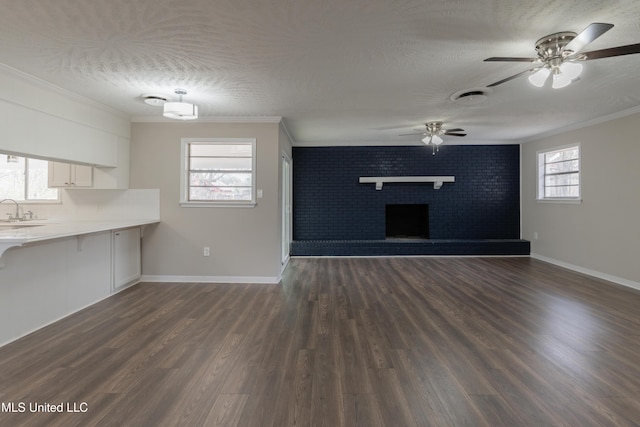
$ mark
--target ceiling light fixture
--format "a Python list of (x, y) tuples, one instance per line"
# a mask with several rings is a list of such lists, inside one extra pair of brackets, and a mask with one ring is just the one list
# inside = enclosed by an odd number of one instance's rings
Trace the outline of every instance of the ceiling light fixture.
[(563, 62), (558, 68), (554, 70), (553, 82), (552, 87), (556, 89), (568, 86), (573, 81), (579, 77), (582, 71), (583, 67), (581, 64), (573, 62)]
[(423, 135), (422, 142), (426, 145), (432, 145), (432, 154), (435, 155), (439, 151), (439, 147), (444, 141), (442, 136), (452, 136), (463, 137), (467, 135), (461, 128), (449, 129), (443, 129), (443, 122), (427, 122), (423, 131), (419, 133), (402, 134), (398, 136)]
[(544, 67), (542, 68), (541, 68), (536, 72), (529, 76), (529, 79), (530, 83), (537, 87), (543, 87), (547, 79), (551, 72), (548, 68)]
[(583, 69), (581, 64), (573, 62), (563, 62), (559, 65), (554, 65), (550, 67), (545, 66), (529, 76), (529, 80), (535, 87), (543, 87), (550, 75), (552, 75), (552, 88), (557, 89), (565, 87), (569, 85), (580, 76)]
[(439, 145), (443, 143), (443, 139), (440, 135), (444, 134), (442, 127), (442, 122), (431, 122), (426, 124), (426, 136), (421, 141), (427, 145), (432, 145), (432, 154), (435, 155), (439, 150)]
[(443, 139), (440, 136), (436, 135), (429, 135), (422, 139), (422, 142), (428, 145), (428, 144), (439, 145), (443, 143)]
[(552, 88), (557, 89), (565, 87), (569, 85), (580, 76), (583, 66), (575, 61), (584, 60), (586, 56), (577, 54), (572, 50), (566, 47), (576, 38), (576, 34), (571, 32), (562, 32), (546, 36), (537, 41), (536, 48), (539, 57), (538, 61), (542, 62), (541, 67), (529, 76), (529, 80), (535, 87), (543, 87), (551, 75), (552, 77)]
[(193, 120), (198, 118), (198, 108), (196, 105), (188, 103), (182, 101), (182, 96), (187, 94), (186, 90), (180, 89), (176, 89), (175, 92), (179, 97), (179, 102), (168, 102), (164, 103), (163, 109), (163, 116), (174, 119), (185, 120)]

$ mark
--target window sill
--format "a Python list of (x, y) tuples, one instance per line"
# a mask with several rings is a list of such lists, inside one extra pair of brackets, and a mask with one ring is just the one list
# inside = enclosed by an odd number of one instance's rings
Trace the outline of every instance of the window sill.
[(178, 204), (182, 207), (191, 208), (254, 208), (257, 204), (254, 202), (181, 202)]
[(545, 203), (572, 204), (581, 204), (583, 199), (579, 198), (569, 198), (565, 199), (561, 198), (556, 198), (558, 199), (537, 199), (536, 202), (541, 203)]

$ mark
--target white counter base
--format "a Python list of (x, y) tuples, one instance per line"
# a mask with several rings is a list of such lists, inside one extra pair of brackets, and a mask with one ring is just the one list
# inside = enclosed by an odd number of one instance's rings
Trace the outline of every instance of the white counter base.
[[(5, 251), (2, 259), (5, 265), (0, 271), (0, 345), (6, 344), (108, 297), (134, 283), (129, 283), (116, 289), (113, 288), (113, 249), (112, 230), (144, 226), (158, 221), (137, 220), (133, 221), (107, 221), (66, 224), (59, 223), (40, 227), (32, 227), (31, 230), (41, 229), (40, 235), (6, 236), (10, 229), (0, 233), (0, 242), (14, 247)], [(2, 233), (7, 241), (2, 242)]]

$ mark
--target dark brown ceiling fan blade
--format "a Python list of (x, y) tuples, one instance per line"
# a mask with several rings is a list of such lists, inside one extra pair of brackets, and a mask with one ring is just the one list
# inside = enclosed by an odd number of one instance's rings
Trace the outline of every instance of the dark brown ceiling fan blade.
[(585, 60), (590, 60), (611, 57), (627, 55), (640, 53), (640, 43), (636, 43), (638, 44), (634, 44), (610, 48), (587, 52), (581, 54), (586, 56)]
[(519, 77), (522, 75), (533, 72), (537, 71), (540, 67), (541, 66), (536, 66), (536, 67), (526, 70), (523, 71), (511, 76), (491, 84), (486, 87), (493, 87), (502, 84)]
[(454, 128), (452, 129), (447, 129), (445, 130), (445, 134), (447, 134), (451, 132), (464, 132), (464, 129), (458, 128)]
[(567, 44), (564, 48), (565, 51), (569, 50), (575, 53), (580, 52), (583, 48), (609, 30), (614, 26), (613, 24), (603, 23), (593, 23), (588, 26)]
[(484, 62), (534, 62), (538, 60), (538, 58), (534, 58), (514, 57), (492, 57), (484, 59)]
[(462, 137), (468, 135), (465, 133), (453, 133), (445, 132), (444, 135), (449, 136), (457, 136)]

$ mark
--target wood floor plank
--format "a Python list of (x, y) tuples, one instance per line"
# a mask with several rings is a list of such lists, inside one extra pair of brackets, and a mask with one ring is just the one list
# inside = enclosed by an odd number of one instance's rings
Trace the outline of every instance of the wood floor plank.
[(405, 390), (398, 379), (397, 371), (393, 368), (385, 368), (381, 369), (373, 368), (369, 368), (372, 385), (377, 402), (385, 425), (399, 425), (409, 427), (418, 427), (416, 421), (406, 397)]
[(289, 402), (286, 422), (282, 425), (293, 426), (306, 426), (311, 425), (311, 411), (314, 359), (315, 353), (313, 350), (301, 349), (297, 353), (294, 369), (294, 379), (292, 385), (291, 399)]
[(219, 394), (203, 424), (203, 425), (211, 427), (235, 427), (239, 425), (238, 423), (248, 396), (245, 394)]
[[(206, 426), (217, 425), (251, 427), (328, 426), (455, 426), (639, 426), (640, 420), (640, 292), (529, 258), (392, 257), (388, 258), (292, 258), (279, 285), (246, 284), (142, 283), (0, 348), (0, 426)], [(51, 403), (88, 404), (87, 413), (11, 412), (12, 404)]]
[(346, 385), (344, 381), (344, 368), (341, 363), (338, 348), (340, 341), (333, 336), (323, 335), (320, 340), (318, 348), (315, 350), (312, 383), (311, 408), (311, 425), (322, 426), (346, 426), (344, 403), (345, 405)]
[(345, 418), (346, 426), (361, 427), (385, 427), (385, 422), (380, 411), (380, 408), (377, 402), (374, 394), (349, 394), (345, 396)]

